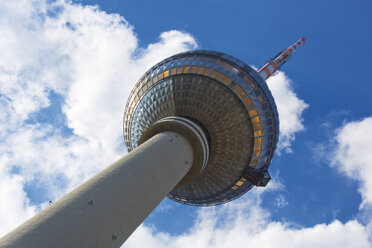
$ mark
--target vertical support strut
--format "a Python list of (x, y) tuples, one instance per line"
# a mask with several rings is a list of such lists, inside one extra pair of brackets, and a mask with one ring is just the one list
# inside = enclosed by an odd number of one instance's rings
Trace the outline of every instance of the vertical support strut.
[(292, 45), (287, 49), (281, 52), (274, 58), (273, 58), (267, 63), (258, 70), (259, 73), (261, 77), (265, 80), (268, 78), (277, 70), (284, 64), (289, 60), (292, 54), (297, 48), (299, 46), (305, 42), (305, 38), (301, 37), (296, 43)]

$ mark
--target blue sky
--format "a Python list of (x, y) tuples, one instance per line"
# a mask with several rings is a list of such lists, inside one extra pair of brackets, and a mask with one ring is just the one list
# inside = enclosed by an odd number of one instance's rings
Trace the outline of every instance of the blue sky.
[[(13, 3), (0, 3), (0, 35), (7, 38), (0, 42), (0, 126), (0, 196), (2, 203), (0, 208), (1, 236), (46, 206), (48, 201), (57, 199), (125, 153), (122, 136), (121, 121), (127, 96), (136, 81), (151, 65), (172, 54), (191, 49), (203, 49), (220, 51), (234, 56), (250, 65), (260, 67), (265, 60), (295, 42), (302, 35), (308, 40), (294, 54), (292, 60), (282, 67), (282, 72), (267, 82), (278, 104), (282, 135), (280, 147), (270, 166), (270, 174), (274, 177), (267, 189), (255, 188), (234, 202), (214, 208), (199, 208), (182, 205), (165, 199), (123, 247), (139, 247), (146, 241), (154, 243), (154, 247), (177, 246), (185, 240), (201, 247), (229, 247), (239, 240), (229, 230), (249, 240), (248, 244), (269, 247), (281, 241), (278, 237), (286, 237), (290, 240), (282, 247), (295, 247), (309, 245), (317, 247), (369, 247), (372, 243), (372, 130), (370, 65), (372, 37), (372, 3), (368, 1), (113, 1), (85, 0), (66, 2), (18, 0)], [(256, 231), (251, 231), (250, 226), (258, 226)]]

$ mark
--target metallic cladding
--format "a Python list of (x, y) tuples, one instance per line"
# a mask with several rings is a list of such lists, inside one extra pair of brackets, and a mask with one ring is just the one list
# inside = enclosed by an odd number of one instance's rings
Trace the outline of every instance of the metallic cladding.
[(131, 93), (127, 102), (124, 117), (124, 131), (125, 143), (129, 152), (137, 147), (138, 141), (145, 130), (158, 120), (170, 116), (182, 116), (198, 122), (206, 131), (210, 141), (210, 156), (209, 161), (204, 172), (188, 185), (178, 186), (169, 193), (168, 198), (187, 204), (206, 206), (219, 204), (233, 200), (252, 188), (255, 183), (250, 175), (265, 172), (268, 168), (275, 150), (279, 131), (279, 123), (277, 109), (273, 98), (265, 82), (256, 71), (239, 60), (226, 54), (210, 51), (192, 51), (175, 55), (160, 62), (145, 73), (137, 83)]

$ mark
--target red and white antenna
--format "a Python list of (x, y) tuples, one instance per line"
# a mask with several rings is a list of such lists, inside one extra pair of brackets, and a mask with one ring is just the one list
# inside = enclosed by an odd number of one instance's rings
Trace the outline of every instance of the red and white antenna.
[(265, 80), (275, 73), (278, 69), (290, 59), (292, 54), (297, 48), (299, 46), (305, 42), (305, 38), (301, 37), (296, 43), (292, 45), (287, 49), (280, 52), (278, 54), (275, 58), (271, 58), (268, 63), (261, 67), (258, 71), (261, 77)]

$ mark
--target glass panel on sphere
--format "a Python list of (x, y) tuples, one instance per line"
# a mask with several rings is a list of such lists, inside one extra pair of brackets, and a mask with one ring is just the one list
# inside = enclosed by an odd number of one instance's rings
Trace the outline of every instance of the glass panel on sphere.
[(255, 146), (254, 147), (255, 152), (256, 151), (260, 151), (262, 147), (261, 145), (257, 145)]
[(232, 89), (238, 85), (235, 81), (232, 81), (230, 84), (230, 88)]
[(182, 72), (182, 66), (178, 67), (177, 68), (177, 74), (181, 74)]
[(237, 68), (234, 67), (233, 66), (232, 71), (234, 74), (238, 74), (239, 70)]
[(235, 184), (238, 186), (242, 186), (244, 183), (245, 182), (239, 181)]
[(216, 78), (217, 72), (218, 71), (213, 70), (212, 74), (211, 75), (212, 78)]
[(226, 63), (224, 66), (227, 70), (229, 70), (233, 67), (232, 66)]
[(254, 132), (254, 135), (255, 137), (260, 136), (262, 135), (262, 131), (261, 130), (257, 130), (259, 131)]
[(255, 123), (253, 124), (258, 123), (259, 123), (260, 119), (258, 116), (252, 119), (252, 123)]
[(248, 77), (245, 76), (243, 79), (247, 84), (251, 83), (252, 80)]
[(253, 109), (254, 109), (254, 104), (252, 103), (248, 103), (250, 104), (245, 105), (247, 110), (249, 111)]
[(223, 73), (219, 73), (217, 77), (217, 80), (222, 82), (222, 77), (223, 79), (224, 75)]
[(258, 163), (258, 159), (252, 159), (251, 162), (251, 164), (257, 164)]
[(251, 102), (251, 99), (248, 97), (246, 97), (243, 101), (244, 104), (247, 104)]
[(254, 142), (256, 144), (261, 144), (262, 142), (262, 138), (256, 138)]
[(163, 78), (163, 73), (159, 73), (161, 74), (158, 74), (158, 80), (164, 79)]
[(254, 124), (254, 130), (256, 130), (261, 129), (261, 125), (260, 124), (256, 124), (255, 126)]
[(216, 62), (216, 58), (212, 57), (208, 57), (208, 61), (213, 64)]
[(257, 114), (257, 113), (256, 109), (254, 109), (250, 111), (249, 114), (251, 117), (254, 116), (258, 115)]
[(147, 82), (147, 88), (150, 88), (151, 84), (152, 86), (152, 81), (151, 80)]
[(234, 92), (237, 93), (241, 91), (243, 89), (238, 85), (234, 88)]
[(225, 77), (225, 80), (224, 78), (223, 82), (225, 85), (231, 80), (229, 77)]

